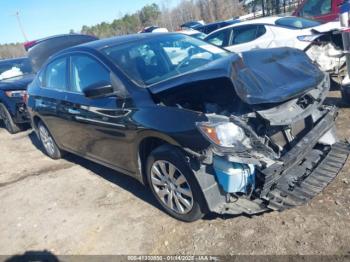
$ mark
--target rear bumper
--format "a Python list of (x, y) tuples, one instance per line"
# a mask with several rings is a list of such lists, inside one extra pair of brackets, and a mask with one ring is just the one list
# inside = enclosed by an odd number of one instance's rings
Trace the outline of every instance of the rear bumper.
[(27, 110), (26, 105), (23, 103), (17, 103), (15, 109), (15, 111), (13, 117), (13, 121), (18, 124), (23, 124), (30, 123), (30, 119), (29, 114)]

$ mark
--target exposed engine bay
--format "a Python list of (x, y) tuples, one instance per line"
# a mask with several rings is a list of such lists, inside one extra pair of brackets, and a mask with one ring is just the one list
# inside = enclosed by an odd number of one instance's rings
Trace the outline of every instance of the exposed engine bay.
[[(327, 111), (326, 107), (321, 106), (328, 92), (329, 86), (329, 77), (326, 75), (317, 88), (310, 90), (301, 96), (281, 103), (252, 105), (242, 102), (235, 92), (232, 82), (224, 78), (197, 82), (192, 85), (187, 85), (177, 89), (158, 95), (158, 99), (163, 105), (198, 111), (206, 114), (210, 122), (232, 122), (242, 128), (249, 137), (249, 141), (245, 141), (245, 145), (244, 151), (247, 157), (235, 161), (258, 165), (267, 166), (280, 158), (302, 138)], [(217, 86), (221, 86), (219, 92)], [(201, 92), (196, 91), (200, 88)], [(240, 152), (242, 156), (244, 152)]]

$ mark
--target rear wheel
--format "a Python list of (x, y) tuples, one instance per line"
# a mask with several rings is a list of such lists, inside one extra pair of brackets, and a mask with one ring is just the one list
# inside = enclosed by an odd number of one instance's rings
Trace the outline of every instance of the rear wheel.
[(197, 182), (191, 169), (186, 161), (185, 156), (178, 148), (168, 145), (163, 145), (154, 150), (150, 155), (147, 162), (147, 179), (152, 192), (156, 199), (167, 213), (175, 218), (183, 221), (190, 222), (197, 220), (203, 217), (204, 213), (204, 199), (203, 194)]
[(62, 152), (57, 145), (54, 140), (46, 126), (41, 122), (39, 122), (38, 125), (38, 131), (40, 140), (43, 146), (44, 150), (47, 155), (53, 159), (58, 159), (62, 158)]
[(13, 134), (17, 133), (21, 131), (21, 129), (13, 120), (11, 115), (7, 109), (3, 104), (0, 104), (0, 120), (1, 118), (3, 122), (7, 131), (12, 134)]

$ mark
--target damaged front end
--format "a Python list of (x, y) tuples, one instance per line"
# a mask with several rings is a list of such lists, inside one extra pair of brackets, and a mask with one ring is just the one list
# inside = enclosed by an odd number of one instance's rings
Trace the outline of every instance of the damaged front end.
[[(329, 76), (318, 69), (302, 51), (286, 48), (266, 50), (258, 50), (245, 53), (220, 66), (229, 70), (219, 70), (219, 66), (215, 65), (216, 78), (202, 79), (192, 75), (192, 82), (163, 90), (155, 95), (162, 105), (200, 111), (205, 114), (207, 121), (196, 123), (198, 130), (210, 142), (210, 146), (204, 150), (195, 154), (200, 163), (192, 163), (192, 168), (205, 196), (209, 210), (216, 213), (235, 214), (256, 214), (271, 210), (280, 210), (304, 204), (323, 190), (339, 173), (348, 157), (350, 148), (348, 144), (339, 142), (335, 133), (335, 119), (337, 115), (337, 108), (323, 104), (329, 90), (330, 82)], [(206, 72), (210, 75), (210, 69)]]
[[(215, 175), (220, 188), (208, 188), (209, 196), (221, 194), (225, 194), (225, 201), (214, 202), (216, 206), (213, 211), (220, 213), (238, 214), (243, 213), (252, 215), (272, 209), (281, 211), (285, 209), (304, 204), (323, 190), (337, 175), (342, 168), (349, 154), (349, 144), (339, 142), (336, 136), (334, 123), (337, 113), (336, 108), (318, 105), (311, 114), (302, 120), (286, 125), (272, 125), (276, 123), (260, 115), (237, 121), (235, 116), (227, 118), (227, 122), (220, 122), (222, 126), (226, 126), (230, 123), (245, 131), (246, 137), (240, 140), (239, 145), (229, 148), (223, 147), (216, 143), (212, 143), (211, 149), (207, 151), (204, 163), (212, 167), (212, 171)], [(259, 134), (249, 126), (249, 122), (259, 122), (264, 125), (265, 135)], [(218, 120), (208, 115), (209, 122), (205, 124), (209, 126)], [(208, 169), (202, 170), (201, 174), (208, 172)], [(216, 133), (207, 129), (207, 133)], [(268, 130), (275, 130), (269, 134)], [(214, 189), (218, 191), (213, 194)], [(218, 137), (223, 136), (218, 133)]]

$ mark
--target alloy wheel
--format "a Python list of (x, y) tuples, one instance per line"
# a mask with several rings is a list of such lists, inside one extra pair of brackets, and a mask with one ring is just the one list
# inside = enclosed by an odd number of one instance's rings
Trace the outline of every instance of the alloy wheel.
[(42, 125), (39, 128), (39, 130), (40, 138), (45, 149), (49, 155), (53, 155), (55, 152), (54, 142), (47, 129)]
[(179, 214), (187, 214), (192, 210), (193, 206), (193, 195), (189, 184), (186, 178), (175, 165), (167, 161), (159, 160), (154, 162), (151, 168), (151, 180), (152, 186), (155, 192), (164, 205), (173, 211)]

